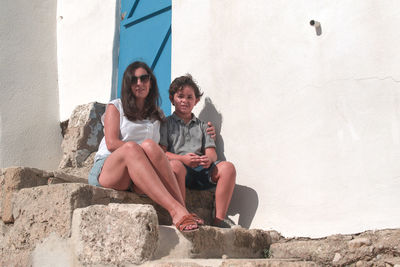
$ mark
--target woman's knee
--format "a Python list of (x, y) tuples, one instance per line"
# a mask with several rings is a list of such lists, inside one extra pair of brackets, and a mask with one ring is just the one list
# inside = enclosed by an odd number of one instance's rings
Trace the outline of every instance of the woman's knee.
[(134, 150), (139, 149), (140, 147), (137, 143), (132, 141), (127, 141), (129, 142), (124, 143), (122, 147), (123, 149)]
[(170, 164), (172, 169), (174, 173), (179, 174), (177, 175), (185, 177), (186, 175), (186, 169), (181, 161), (177, 160), (170, 160)]
[(124, 158), (128, 157), (129, 158), (143, 155), (143, 149), (137, 143), (133, 142), (129, 141), (131, 142), (126, 142), (121, 148)]
[(161, 149), (157, 143), (156, 143), (151, 139), (146, 139), (140, 145), (145, 152), (147, 154), (151, 154), (158, 153), (162, 152)]

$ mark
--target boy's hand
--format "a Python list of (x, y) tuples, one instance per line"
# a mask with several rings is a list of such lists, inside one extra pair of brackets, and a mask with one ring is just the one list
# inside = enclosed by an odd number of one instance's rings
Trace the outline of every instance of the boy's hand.
[(181, 161), (186, 165), (193, 168), (197, 167), (201, 162), (201, 157), (194, 153), (189, 153), (183, 156)]
[(212, 161), (208, 156), (204, 155), (202, 156), (200, 156), (201, 161), (199, 165), (203, 166), (203, 168), (209, 168), (212, 163)]
[(216, 141), (216, 135), (215, 128), (211, 122), (209, 122), (207, 123), (208, 127), (206, 130), (207, 134), (210, 135), (211, 138), (215, 140), (213, 141)]

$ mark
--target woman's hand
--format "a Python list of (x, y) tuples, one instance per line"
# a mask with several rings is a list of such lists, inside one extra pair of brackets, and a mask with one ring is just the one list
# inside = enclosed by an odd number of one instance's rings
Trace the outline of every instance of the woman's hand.
[(187, 154), (182, 156), (181, 161), (186, 165), (192, 168), (194, 168), (198, 166), (201, 162), (201, 157), (194, 153), (189, 153)]
[(216, 141), (216, 133), (215, 128), (211, 122), (209, 122), (207, 123), (208, 127), (206, 130), (207, 134), (210, 135), (211, 138), (215, 140), (213, 141)]

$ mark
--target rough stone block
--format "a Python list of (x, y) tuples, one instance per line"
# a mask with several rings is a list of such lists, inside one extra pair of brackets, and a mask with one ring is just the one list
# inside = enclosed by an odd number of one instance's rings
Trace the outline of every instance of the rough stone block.
[(90, 206), (86, 208), (76, 209), (73, 214), (72, 241), (75, 245), (78, 260), (84, 265), (103, 264), (119, 265), (143, 263), (151, 258), (157, 246), (158, 238), (158, 229), (157, 216), (153, 207), (149, 205), (121, 204), (109, 204), (108, 206), (100, 205)]
[(61, 171), (70, 175), (81, 178), (86, 180), (86, 184), (88, 179), (89, 173), (93, 165), (94, 159), (94, 157), (97, 151), (93, 152), (92, 152), (86, 159), (86, 160), (80, 163), (79, 167), (67, 167), (59, 168), (59, 171)]
[(37, 244), (30, 257), (33, 267), (51, 267), (55, 266), (60, 267), (68, 267), (72, 266), (79, 267), (76, 263), (77, 261), (74, 256), (73, 247), (69, 239), (61, 238), (56, 233), (51, 233), (48, 237), (41, 242)]
[[(204, 220), (206, 224), (210, 225), (213, 219), (212, 209), (214, 204), (214, 192), (209, 191), (187, 190), (186, 191), (186, 205), (189, 211), (195, 213)], [(171, 220), (168, 224), (172, 224)]]
[(98, 149), (98, 146), (103, 136), (103, 127), (101, 123), (101, 116), (104, 114), (106, 105), (94, 102), (76, 107), (71, 116), (68, 123), (68, 127), (65, 132), (64, 138), (62, 143), (63, 157), (58, 168), (67, 168), (69, 167), (78, 168), (82, 167), (89, 156)]
[(371, 245), (371, 241), (367, 238), (357, 238), (348, 242), (348, 247), (353, 250), (361, 247), (365, 245), (367, 245), (365, 246)]
[[(5, 179), (4, 175), (5, 169), (1, 168), (0, 169), (0, 220), (2, 216), (2, 207), (3, 197), (5, 193)], [(3, 222), (1, 219), (0, 221)]]
[(276, 259), (295, 258), (305, 260), (313, 261), (320, 265), (329, 266), (345, 266), (350, 265), (356, 262), (362, 266), (385, 266), (383, 263), (391, 261), (400, 254), (400, 247), (399, 243), (400, 237), (400, 229), (386, 229), (388, 230), (371, 231), (367, 231), (360, 234), (350, 235), (336, 235), (324, 238), (316, 239), (305, 238), (283, 239), (278, 242), (271, 245), (270, 250), (270, 254), (272, 258)]
[(52, 174), (53, 177), (49, 178), (48, 183), (48, 184), (65, 183), (82, 183), (87, 184), (88, 182), (88, 177), (82, 177), (74, 175), (72, 175), (61, 170), (57, 170), (52, 172), (53, 176)]
[(232, 260), (227, 260), (223, 262), (220, 266), (221, 267), (315, 267), (319, 266), (316, 263), (308, 261), (299, 261), (291, 259), (280, 260), (260, 259), (234, 259)]
[[(8, 262), (13, 266), (14, 259), (20, 254), (24, 263), (28, 262), (30, 253), (38, 242), (48, 237), (53, 232), (62, 238), (67, 238), (71, 235), (72, 216), (74, 209), (86, 207), (90, 205), (101, 204), (106, 205), (110, 203), (128, 203), (155, 204), (149, 198), (141, 197), (134, 193), (117, 191), (110, 189), (100, 188), (85, 184), (78, 184), (66, 183), (62, 184), (48, 185), (22, 189), (14, 193), (12, 200), (14, 223), (1, 226), (8, 231), (2, 238), (2, 246), (3, 250), (1, 254), (2, 262)], [(154, 205), (160, 209), (161, 207)]]
[(139, 266), (148, 267), (314, 267), (319, 266), (312, 262), (302, 261), (298, 261), (291, 259), (280, 260), (260, 259), (230, 259), (226, 260), (220, 259), (178, 259), (174, 260), (160, 260), (146, 263)]
[[(45, 171), (37, 169), (24, 167), (12, 167), (3, 169), (3, 175), (0, 175), (1, 194), (0, 201), (0, 213), (2, 220), (6, 223), (12, 223), (14, 220), (12, 213), (12, 195), (22, 188), (29, 188), (48, 184), (69, 183), (87, 183), (87, 178), (83, 178), (72, 175), (61, 170), (53, 171)], [(147, 197), (128, 192), (124, 192), (101, 188), (97, 188), (96, 192), (106, 190), (105, 198), (110, 197), (109, 202), (127, 203), (150, 204), (154, 206), (158, 213), (159, 223), (169, 225), (173, 223), (167, 211)], [(206, 223), (210, 223), (212, 219), (213, 192), (205, 191), (195, 191), (187, 190), (187, 206), (190, 211), (196, 213), (205, 220)]]
[(68, 238), (71, 232), (72, 216), (74, 210), (78, 208), (83, 208), (92, 205), (99, 204), (106, 205), (110, 203), (123, 203), (150, 204), (159, 210), (159, 221), (166, 220), (163, 216), (169, 216), (167, 212), (159, 206), (154, 203), (150, 198), (141, 197), (136, 194), (128, 192), (123, 192), (110, 189), (106, 189), (84, 184), (78, 184), (67, 183), (63, 184), (48, 185), (22, 189), (14, 194), (12, 201), (13, 207), (13, 216), (15, 220), (13, 225), (7, 236), (5, 246), (13, 251), (20, 250), (31, 250), (39, 240), (46, 238), (50, 233), (54, 232), (62, 238)]
[(48, 236), (49, 232), (56, 232), (61, 238), (70, 237), (72, 214), (75, 209), (97, 204), (106, 205), (110, 203), (127, 203), (150, 204), (144, 202), (151, 202), (150, 198), (141, 198), (137, 195), (132, 193), (116, 191), (111, 189), (100, 188), (84, 184), (57, 184), (23, 189), (14, 195), (13, 202), (14, 207), (13, 212), (15, 220), (13, 229), (17, 234), (13, 241), (14, 245), (18, 248), (31, 248), (35, 240), (40, 240)]
[(160, 245), (155, 254), (154, 259), (171, 258), (220, 258), (224, 255), (230, 258), (262, 258), (264, 255), (264, 250), (270, 246), (271, 242), (270, 232), (256, 229), (249, 230), (239, 227), (228, 229), (224, 229), (215, 227), (207, 226), (200, 227), (198, 231), (186, 233), (182, 233), (178, 231), (172, 226), (160, 226)]
[(12, 198), (14, 193), (23, 188), (26, 188), (43, 185), (47, 184), (49, 178), (53, 174), (50, 172), (33, 168), (21, 167), (10, 167), (4, 169), (3, 182), (1, 183), (2, 187), (1, 191), (1, 217), (4, 223), (11, 223), (15, 220), (12, 215)]
[[(171, 224), (171, 219), (167, 211), (155, 203), (149, 198), (134, 193), (96, 187), (87, 184), (67, 183), (37, 186), (38, 182), (27, 182), (24, 186), (34, 186), (34, 187), (15, 190), (10, 201), (9, 209), (12, 209), (12, 218), (16, 218), (13, 223), (7, 224), (2, 223), (0, 240), (1, 242), (0, 266), (29, 265), (30, 253), (37, 244), (49, 236), (53, 232), (62, 238), (68, 238), (71, 232), (72, 216), (74, 210), (96, 204), (123, 203), (148, 204), (153, 205), (157, 212), (158, 218), (160, 224)], [(191, 192), (189, 190), (188, 195), (190, 200), (195, 202), (188, 203), (189, 210), (196, 211), (197, 208), (202, 208), (199, 203), (209, 203), (199, 199), (211, 193), (209, 202), (212, 201), (212, 193), (210, 192), (196, 196), (191, 196), (191, 194), (199, 194), (195, 191)], [(32, 179), (44, 182), (50, 179), (54, 178), (55, 174), (43, 172), (33, 172), (40, 174)], [(211, 214), (211, 204), (208, 209), (209, 214)], [(20, 170), (22, 174), (28, 170)], [(15, 258), (21, 259), (16, 263)]]

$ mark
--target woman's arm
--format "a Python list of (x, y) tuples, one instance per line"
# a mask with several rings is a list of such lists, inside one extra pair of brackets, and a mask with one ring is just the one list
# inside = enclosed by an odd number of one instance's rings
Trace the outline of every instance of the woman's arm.
[(105, 115), (104, 124), (104, 128), (105, 138), (107, 149), (111, 152), (115, 151), (117, 149), (124, 144), (124, 142), (120, 140), (120, 114), (118, 110), (113, 104), (109, 104), (107, 107)]
[(211, 138), (215, 141), (216, 141), (216, 133), (215, 128), (211, 122), (208, 122), (207, 125), (208, 126), (206, 130), (207, 134), (210, 135)]

